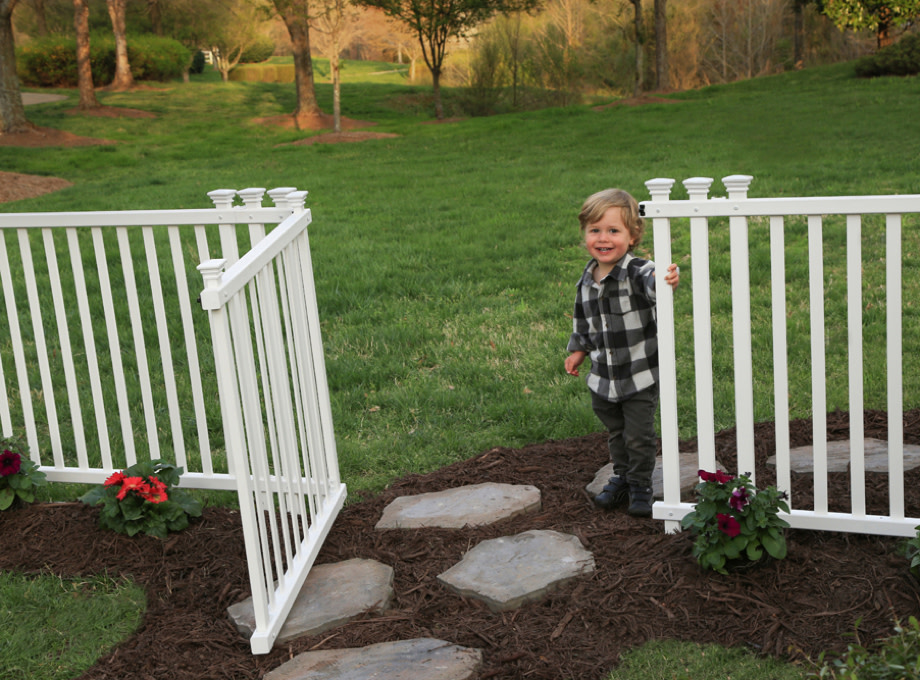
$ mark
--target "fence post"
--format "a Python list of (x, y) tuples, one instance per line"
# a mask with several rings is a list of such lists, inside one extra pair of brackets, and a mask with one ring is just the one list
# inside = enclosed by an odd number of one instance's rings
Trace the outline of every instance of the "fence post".
[[(236, 234), (236, 226), (233, 224), (221, 224), (219, 228), (221, 247), (221, 255), (226, 261), (225, 265), (229, 266), (234, 263), (239, 259), (239, 249)], [(207, 193), (217, 209), (229, 209), (233, 207), (233, 201), (236, 195), (236, 190), (230, 189), (219, 189)]]
[[(680, 465), (678, 447), (677, 397), (674, 326), (673, 292), (669, 286), (662, 283), (656, 286), (658, 333), (659, 379), (660, 391), (660, 413), (662, 448), (662, 478), (664, 506), (680, 504)], [(670, 223), (669, 218), (653, 218), (654, 252), (658, 266), (665, 267), (672, 262)], [(675, 180), (667, 178), (655, 178), (645, 183), (651, 197), (651, 204), (668, 201)], [(666, 508), (659, 519), (665, 519), (665, 531), (671, 534), (680, 530), (679, 521), (668, 519)]]
[[(755, 477), (754, 453), (753, 383), (750, 296), (749, 250), (747, 217), (733, 215), (729, 217), (732, 306), (737, 446), (738, 474), (750, 473), (752, 482)], [(748, 175), (732, 175), (722, 178), (730, 201), (743, 201), (747, 199), (747, 192), (753, 177)]]
[(279, 208), (287, 208), (288, 204), (287, 195), (296, 191), (296, 187), (278, 187), (267, 192), (274, 205)]
[[(693, 291), (694, 360), (696, 383), (698, 454), (700, 468), (712, 471), (716, 469), (715, 448), (715, 431), (713, 383), (711, 297), (708, 226), (708, 218), (690, 216), (690, 224)], [(690, 201), (706, 201), (714, 179), (706, 177), (693, 177), (683, 181)]]

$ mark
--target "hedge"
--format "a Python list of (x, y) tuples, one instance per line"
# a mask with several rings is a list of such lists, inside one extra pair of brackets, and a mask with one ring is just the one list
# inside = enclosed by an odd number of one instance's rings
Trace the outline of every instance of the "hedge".
[(873, 77), (891, 75), (914, 75), (920, 73), (920, 34), (911, 34), (902, 38), (899, 42), (881, 49), (873, 55), (860, 58), (855, 65), (856, 75), (860, 77)]
[[(76, 87), (78, 83), (76, 59), (76, 39), (71, 37), (53, 36), (30, 41), (16, 50), (18, 76), (23, 85), (33, 87)], [(128, 57), (133, 78), (139, 81), (151, 80), (166, 81), (180, 78), (191, 60), (191, 52), (177, 40), (147, 35), (128, 36)], [(113, 82), (115, 70), (115, 45), (113, 35), (91, 35), (90, 44), (90, 59), (94, 85), (103, 86)]]

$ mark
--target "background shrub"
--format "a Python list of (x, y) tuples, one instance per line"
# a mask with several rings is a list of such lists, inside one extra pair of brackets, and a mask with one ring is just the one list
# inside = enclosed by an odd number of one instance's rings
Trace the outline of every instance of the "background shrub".
[(199, 49), (193, 56), (191, 65), (189, 71), (193, 74), (203, 74), (206, 63), (205, 53)]
[(261, 36), (256, 43), (244, 50), (240, 58), (240, 63), (259, 63), (264, 61), (271, 57), (274, 52), (275, 46), (273, 41), (268, 36)]
[(902, 38), (899, 42), (882, 49), (876, 53), (857, 60), (855, 67), (856, 75), (860, 77), (873, 77), (889, 75), (912, 75), (920, 73), (920, 34), (911, 34)]
[[(76, 61), (76, 42), (74, 38), (53, 36), (34, 40), (17, 49), (17, 72), (23, 85), (35, 87), (74, 87), (78, 85)], [(152, 80), (164, 81), (180, 78), (190, 58), (190, 51), (174, 39), (144, 35), (128, 37), (128, 57), (134, 79), (139, 81)], [(90, 37), (90, 57), (94, 86), (105, 86), (113, 81), (115, 69), (115, 45), (113, 36), (103, 34)]]
[(271, 83), (289, 83), (294, 82), (294, 65), (292, 64), (251, 64), (239, 65), (232, 70), (229, 75), (229, 81), (235, 81), (262, 82)]

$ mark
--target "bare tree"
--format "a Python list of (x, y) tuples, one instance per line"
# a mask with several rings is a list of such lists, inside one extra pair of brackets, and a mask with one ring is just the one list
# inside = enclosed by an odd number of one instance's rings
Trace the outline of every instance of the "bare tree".
[(107, 7), (113, 29), (115, 41), (115, 54), (116, 58), (114, 79), (109, 88), (113, 90), (123, 90), (131, 88), (135, 82), (131, 72), (127, 49), (126, 26), (126, 0), (106, 0)]
[(341, 92), (340, 59), (341, 53), (362, 33), (358, 10), (346, 0), (320, 0), (322, 4), (317, 15), (311, 22), (311, 26), (317, 33), (315, 43), (319, 51), (329, 58), (333, 91), (333, 119), (335, 132), (341, 132)]
[(670, 89), (670, 83), (667, 30), (667, 0), (654, 0), (655, 45), (656, 89), (662, 91)]
[(74, 0), (74, 23), (76, 34), (76, 52), (79, 98), (79, 110), (85, 110), (101, 108), (95, 93), (90, 58), (89, 0)]
[(633, 97), (639, 97), (643, 88), (643, 70), (644, 34), (642, 11), (641, 0), (629, 0), (634, 8), (634, 23), (635, 57), (635, 76), (633, 92)]
[(16, 61), (12, 22), (12, 16), (17, 0), (0, 0), (0, 134), (9, 134), (27, 131), (34, 128), (26, 118), (16, 67)]

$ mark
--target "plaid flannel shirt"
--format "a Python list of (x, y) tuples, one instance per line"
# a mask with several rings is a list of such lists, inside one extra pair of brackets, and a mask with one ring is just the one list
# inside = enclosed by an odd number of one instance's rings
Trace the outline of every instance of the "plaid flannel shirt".
[(592, 365), (586, 380), (589, 389), (602, 398), (615, 402), (627, 399), (655, 384), (658, 378), (657, 319), (654, 262), (641, 259), (628, 252), (599, 284), (592, 279), (597, 262), (591, 259), (578, 282), (573, 317), (573, 331), (567, 346), (568, 352), (581, 351), (589, 354)]

